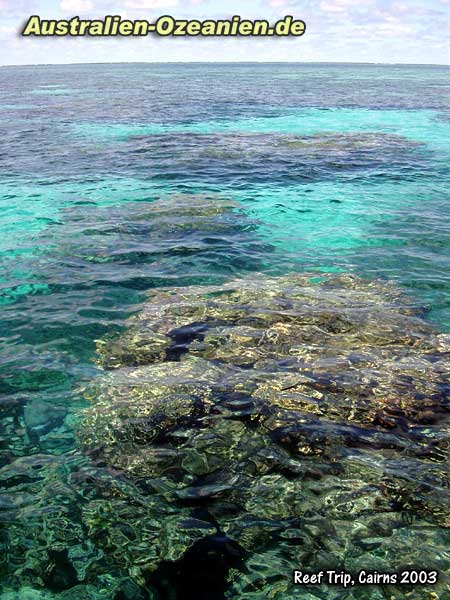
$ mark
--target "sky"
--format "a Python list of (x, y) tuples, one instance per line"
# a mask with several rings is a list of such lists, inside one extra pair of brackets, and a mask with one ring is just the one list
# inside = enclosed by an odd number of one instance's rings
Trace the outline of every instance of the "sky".
[[(187, 0), (0, 0), (0, 65), (96, 62), (135, 62), (222, 61), (352, 62), (450, 64), (450, 0)], [(228, 18), (236, 14), (244, 18), (265, 19), (273, 22), (289, 14), (306, 22), (307, 30), (303, 37), (286, 39), (278, 38), (160, 38), (151, 35), (144, 38), (22, 38), (19, 33), (30, 15), (38, 15), (43, 19), (69, 19), (77, 14), (81, 18), (101, 18), (109, 14), (120, 15), (124, 18), (155, 20), (159, 15), (170, 14), (177, 18)]]

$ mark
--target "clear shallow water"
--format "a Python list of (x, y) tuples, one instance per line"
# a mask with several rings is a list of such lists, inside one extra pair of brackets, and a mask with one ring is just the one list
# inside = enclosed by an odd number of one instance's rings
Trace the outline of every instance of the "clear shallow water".
[[(344, 272), (374, 279), (389, 279), (399, 283), (440, 331), (450, 331), (450, 276), (449, 161), (450, 155), (449, 68), (333, 65), (109, 65), (0, 68), (0, 232), (0, 283), (2, 364), (0, 368), (2, 401), (5, 412), (3, 443), (5, 466), (20, 456), (65, 454), (75, 449), (74, 424), (83, 400), (79, 388), (100, 373), (95, 363), (95, 339), (124, 330), (126, 317), (139, 309), (149, 289), (161, 286), (213, 284), (258, 271), (277, 275), (295, 271)], [(169, 217), (159, 214), (152, 225), (152, 202), (163, 202), (174, 195), (200, 195), (214, 202), (229, 198), (238, 205), (232, 226), (213, 232), (192, 227), (173, 233)], [(36, 427), (25, 407), (38, 404), (41, 421)]]

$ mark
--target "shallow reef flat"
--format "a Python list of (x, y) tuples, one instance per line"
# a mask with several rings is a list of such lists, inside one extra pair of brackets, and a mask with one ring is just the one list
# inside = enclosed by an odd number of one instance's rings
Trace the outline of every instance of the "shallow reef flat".
[[(266, 132), (245, 131), (201, 132), (190, 133), (174, 131), (169, 135), (158, 132), (127, 137), (118, 143), (126, 145), (130, 163), (138, 158), (150, 155), (159, 160), (157, 170), (176, 178), (187, 172), (197, 180), (220, 170), (221, 182), (231, 184), (235, 181), (237, 172), (240, 181), (272, 185), (277, 182), (282, 183), (299, 181), (311, 183), (331, 179), (336, 182), (336, 173), (340, 177), (352, 175), (371, 173), (375, 176), (382, 169), (385, 180), (398, 180), (398, 169), (412, 174), (411, 164), (418, 166), (429, 165), (429, 152), (425, 144), (409, 137), (380, 131), (356, 132), (333, 132), (332, 128), (321, 133), (302, 135), (276, 131), (276, 123), (271, 130), (269, 118)], [(169, 165), (167, 159), (168, 152), (171, 157)]]
[[(126, 203), (107, 207), (73, 207), (65, 209), (64, 217), (68, 240), (73, 229), (78, 233), (71, 247), (64, 243), (62, 261), (68, 256), (82, 264), (92, 278), (101, 278), (109, 282), (137, 280), (145, 276), (147, 285), (141, 284), (144, 290), (154, 286), (154, 281), (167, 285), (181, 276), (196, 283), (203, 277), (207, 282), (220, 280), (248, 264), (251, 271), (263, 267), (262, 255), (272, 247), (255, 235), (257, 223), (247, 217), (242, 205), (220, 194), (197, 194), (179, 193), (152, 197), (143, 201)], [(61, 269), (55, 273), (55, 279), (70, 279), (71, 275)]]
[[(108, 372), (85, 392), (93, 404), (83, 413), (79, 436), (83, 454), (115, 474), (111, 480), (131, 485), (130, 492), (94, 499), (81, 508), (83, 522), (104, 553), (116, 560), (141, 586), (155, 585), (171, 561), (182, 582), (190, 577), (192, 585), (223, 590), (227, 598), (294, 598), (297, 592), (291, 587), (291, 571), (296, 568), (396, 571), (413, 566), (441, 571), (440, 584), (421, 589), (356, 587), (345, 591), (345, 598), (433, 598), (433, 593), (450, 594), (447, 578), (450, 565), (449, 374), (450, 337), (436, 334), (422, 318), (421, 311), (392, 284), (364, 281), (350, 275), (322, 276), (292, 274), (281, 277), (252, 276), (217, 286), (196, 286), (155, 291), (122, 336), (98, 341), (99, 362)], [(310, 588), (308, 598), (338, 598), (333, 588)], [(188, 576), (190, 565), (198, 574)]]

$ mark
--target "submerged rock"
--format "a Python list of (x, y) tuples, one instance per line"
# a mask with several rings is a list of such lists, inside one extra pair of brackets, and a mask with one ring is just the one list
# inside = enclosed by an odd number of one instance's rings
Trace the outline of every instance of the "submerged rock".
[(67, 410), (62, 406), (50, 406), (45, 403), (34, 400), (25, 406), (24, 413), (24, 421), (28, 435), (31, 441), (38, 441), (41, 436), (58, 427), (62, 424), (67, 413)]
[(399, 135), (380, 132), (354, 132), (352, 133), (326, 133), (300, 137), (292, 135), (286, 136), (278, 142), (284, 144), (292, 148), (302, 149), (306, 152), (318, 153), (322, 156), (324, 151), (339, 154), (348, 154), (352, 152), (371, 151), (378, 151), (382, 148), (385, 152), (419, 147), (424, 144), (408, 139)]
[[(396, 571), (410, 565), (441, 571), (438, 587), (425, 586), (416, 594), (409, 588), (353, 588), (345, 598), (423, 598), (434, 592), (448, 594), (450, 525), (449, 412), (450, 369), (448, 336), (438, 335), (422, 318), (422, 312), (392, 284), (363, 281), (349, 275), (327, 276), (290, 275), (283, 277), (254, 277), (208, 287), (195, 286), (154, 292), (123, 336), (99, 342), (99, 358), (108, 372), (85, 393), (93, 404), (83, 413), (79, 436), (82, 451), (102, 469), (109, 470), (108, 485), (116, 486), (116, 492), (90, 500), (83, 509), (83, 521), (100, 549), (141, 585), (155, 582), (170, 562), (180, 574), (192, 560), (201, 566), (201, 550), (220, 535), (234, 550), (215, 554), (221, 580), (216, 584), (230, 598), (295, 598), (296, 591), (291, 586), (292, 569), (316, 570), (334, 568)], [(332, 588), (304, 590), (312, 597), (334, 598)]]

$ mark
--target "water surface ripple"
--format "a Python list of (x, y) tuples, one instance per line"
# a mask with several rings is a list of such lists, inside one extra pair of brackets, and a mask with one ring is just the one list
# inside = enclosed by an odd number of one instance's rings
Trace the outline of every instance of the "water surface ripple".
[[(294, 598), (290, 572), (302, 564), (377, 569), (412, 565), (416, 561), (448, 573), (448, 334), (450, 330), (449, 107), (449, 67), (350, 65), (116, 65), (0, 67), (0, 346), (0, 546), (0, 600), (100, 598)], [(116, 407), (134, 377), (145, 387), (135, 393), (149, 401), (146, 376), (156, 390), (173, 376), (173, 388), (162, 409), (156, 399), (149, 414), (121, 414)], [(377, 588), (342, 591), (330, 588), (308, 589), (304, 598), (423, 598), (408, 589)], [(151, 290), (176, 308), (168, 330), (146, 313)], [(207, 307), (215, 296), (236, 294), (236, 306)], [(204, 382), (204, 394), (192, 389), (192, 380)], [(450, 592), (443, 578), (438, 592), (446, 599)], [(246, 290), (252, 281), (259, 281), (259, 293)]]

